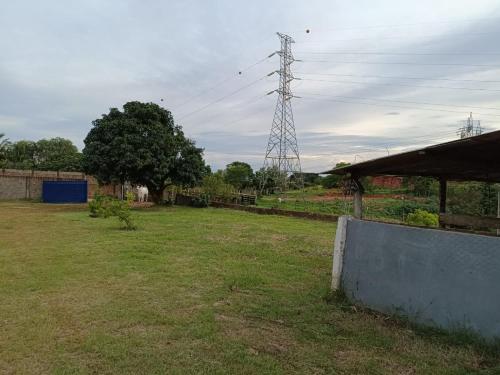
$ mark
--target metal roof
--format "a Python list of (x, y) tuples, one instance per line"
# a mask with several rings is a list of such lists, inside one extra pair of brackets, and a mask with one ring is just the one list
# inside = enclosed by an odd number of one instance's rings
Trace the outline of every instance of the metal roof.
[(384, 175), (405, 176), (423, 176), (441, 178), (459, 181), (475, 181), (500, 182), (500, 130), (485, 134), (434, 145), (420, 149), (371, 160), (322, 172), (326, 174), (350, 175), (356, 177)]

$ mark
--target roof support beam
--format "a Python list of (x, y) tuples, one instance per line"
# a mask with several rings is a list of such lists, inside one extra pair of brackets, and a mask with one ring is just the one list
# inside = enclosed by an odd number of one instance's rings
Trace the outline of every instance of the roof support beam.
[[(444, 178), (440, 178), (439, 181), (439, 198), (440, 196), (439, 205), (439, 211), (440, 215), (442, 215), (446, 214), (446, 210), (447, 190), (447, 180)], [(440, 220), (440, 226), (444, 228), (444, 225)]]
[(358, 219), (362, 219), (363, 215), (363, 206), (362, 201), (363, 191), (363, 187), (361, 183), (358, 179), (353, 179), (354, 182), (357, 187), (354, 193), (353, 202), (354, 213), (354, 217)]

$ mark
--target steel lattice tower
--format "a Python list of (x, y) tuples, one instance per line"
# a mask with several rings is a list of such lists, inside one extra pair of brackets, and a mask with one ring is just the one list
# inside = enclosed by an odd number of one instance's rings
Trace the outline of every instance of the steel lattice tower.
[(295, 41), (289, 36), (281, 33), (277, 33), (280, 39), (281, 45), (281, 49), (268, 57), (270, 57), (277, 53), (280, 57), (280, 69), (269, 74), (269, 76), (276, 73), (280, 74), (279, 88), (267, 94), (278, 92), (278, 98), (275, 111), (268, 142), (263, 166), (264, 171), (261, 183), (261, 191), (265, 188), (267, 180), (271, 178), (275, 179), (278, 189), (284, 191), (293, 185), (299, 188), (303, 188), (303, 179), (292, 109), (291, 100), (294, 97), (291, 91), (290, 85), (294, 78), (291, 69), (291, 65), (295, 60), (292, 54), (291, 45)]
[(477, 135), (481, 135), (483, 131), (481, 126), (481, 122), (478, 120), (474, 120), (472, 114), (472, 112), (470, 112), (469, 118), (466, 120), (462, 122), (464, 126), (460, 128), (457, 133), (460, 137), (462, 139), (475, 136)]

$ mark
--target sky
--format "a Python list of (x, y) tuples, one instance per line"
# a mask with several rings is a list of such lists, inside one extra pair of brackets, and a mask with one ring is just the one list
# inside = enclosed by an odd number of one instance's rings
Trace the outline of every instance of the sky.
[(261, 168), (277, 99), (276, 94), (265, 95), (278, 87), (277, 77), (266, 75), (279, 68), (279, 56), (268, 56), (279, 48), (278, 31), (294, 37), (292, 51), (297, 61), (291, 65), (294, 76), (292, 105), (303, 171), (320, 173), (341, 161), (357, 162), (457, 138), (456, 131), (471, 111), (487, 132), (500, 128), (500, 104), (496, 103), (500, 88), (500, 2), (487, 0), (353, 1), (315, 0), (303, 1), (265, 0), (243, 1), (164, 1), (156, 0), (16, 1), (0, 0), (0, 129), (11, 141), (57, 137), (69, 138), (81, 149), (94, 120), (113, 107), (121, 108), (124, 103), (134, 100), (158, 103), (172, 112), (175, 120), (204, 151), (206, 161), (216, 170), (235, 160), (248, 162), (255, 168)]

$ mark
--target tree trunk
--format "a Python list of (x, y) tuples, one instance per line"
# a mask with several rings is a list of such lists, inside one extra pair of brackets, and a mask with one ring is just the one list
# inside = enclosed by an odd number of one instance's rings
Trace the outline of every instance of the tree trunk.
[(159, 204), (162, 202), (163, 198), (163, 194), (164, 188), (162, 189), (154, 189), (148, 188), (151, 199), (155, 204)]

